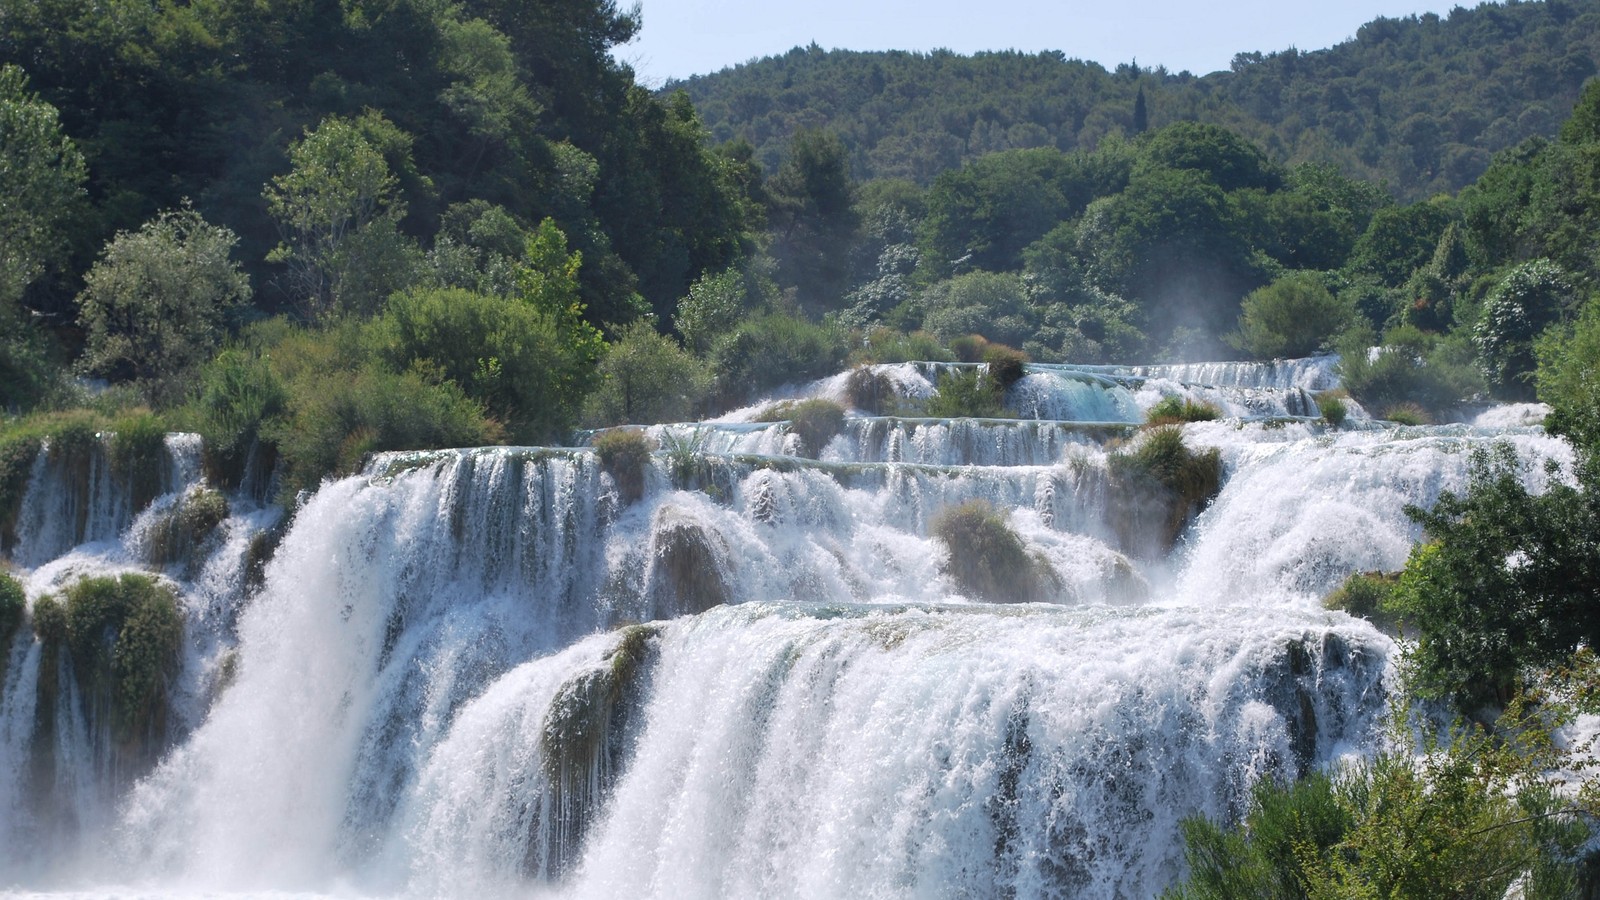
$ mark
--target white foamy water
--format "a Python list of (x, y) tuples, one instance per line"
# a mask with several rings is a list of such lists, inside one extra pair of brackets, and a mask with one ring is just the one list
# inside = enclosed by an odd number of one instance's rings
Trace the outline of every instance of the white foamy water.
[[(46, 664), (44, 648), (25, 628), (8, 648), (0, 719), (0, 890), (69, 891), (71, 896), (428, 896), (695, 897), (1152, 896), (1181, 874), (1180, 818), (1237, 815), (1255, 778), (1296, 775), (1371, 746), (1394, 644), (1364, 622), (1321, 610), (1318, 599), (1351, 572), (1400, 567), (1418, 535), (1403, 510), (1463, 486), (1471, 451), (1508, 439), (1529, 462), (1529, 486), (1542, 486), (1542, 461), (1571, 462), (1567, 446), (1526, 425), (1533, 411), (1485, 412), (1475, 426), (1334, 430), (1316, 422), (1310, 393), (1334, 387), (1327, 359), (1252, 366), (1130, 368), (1032, 367), (1010, 397), (1030, 417), (1009, 421), (851, 416), (815, 460), (798, 459), (786, 425), (731, 421), (652, 428), (660, 444), (631, 500), (589, 451), (501, 448), (380, 456), (365, 474), (324, 485), (278, 533), (280, 511), (237, 498), (219, 529), (160, 573), (178, 591), (186, 636), (162, 755), (134, 768), (79, 696), (69, 659)], [(74, 479), (41, 454), (15, 556), (33, 599), (85, 575), (150, 569), (150, 542), (200, 477), (191, 438), (173, 438), (166, 492), (141, 512), (110, 472)], [(1169, 549), (1155, 534), (1133, 534), (1107, 457), (1149, 406), (1171, 394), (1218, 404), (1228, 418), (1184, 427), (1189, 444), (1222, 452), (1224, 488)], [(929, 526), (944, 509), (971, 499), (989, 502), (1051, 576), (1046, 603), (995, 606), (963, 595)], [(876, 367), (905, 398), (926, 396), (945, 364)], [(847, 400), (847, 373), (788, 393)], [(264, 571), (251, 567), (276, 542)]]

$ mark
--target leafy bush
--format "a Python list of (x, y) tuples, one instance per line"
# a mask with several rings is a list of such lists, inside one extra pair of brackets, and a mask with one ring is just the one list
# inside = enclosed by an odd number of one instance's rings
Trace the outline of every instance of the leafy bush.
[[(224, 350), (201, 369), (198, 388), (194, 396), (179, 413), (180, 421), (202, 437), (206, 475), (215, 483), (228, 488), (238, 488), (249, 474), (244, 470), (253, 449), (262, 449), (258, 443), (263, 424), (283, 413), (288, 400), (287, 389), (261, 353), (242, 346)], [(260, 452), (256, 458), (270, 467), (273, 452)]]
[(392, 296), (381, 315), (371, 322), (365, 337), (375, 358), (397, 373), (418, 367), (446, 378), (506, 426), (515, 441), (530, 443), (559, 439), (577, 422), (579, 406), (592, 379), (592, 361), (564, 340), (555, 321), (534, 304), (518, 298), (484, 296), (460, 289), (410, 291)]
[(1560, 663), (1579, 646), (1600, 647), (1600, 556), (1594, 551), (1600, 520), (1591, 492), (1555, 481), (1540, 495), (1531, 494), (1523, 484), (1524, 468), (1510, 445), (1502, 444), (1472, 453), (1466, 493), (1444, 492), (1431, 510), (1409, 507), (1406, 513), (1424, 528), (1431, 541), (1414, 549), (1392, 597), (1392, 607), (1419, 636), (1412, 658), (1418, 689), (1424, 696), (1456, 699), (1465, 711), (1505, 698), (1524, 669)]
[(839, 372), (847, 355), (843, 334), (833, 328), (781, 313), (769, 312), (746, 319), (720, 341), (713, 354), (714, 367), (719, 379), (718, 391), (725, 402), (736, 402), (780, 385), (817, 379)]
[(1349, 412), (1348, 407), (1345, 401), (1348, 395), (1343, 390), (1322, 392), (1316, 395), (1315, 400), (1322, 418), (1330, 425), (1336, 428), (1342, 427), (1348, 416)]
[(1004, 345), (991, 343), (983, 349), (982, 360), (986, 365), (986, 375), (1003, 392), (1022, 379), (1025, 373), (1025, 365), (1028, 360), (1027, 354)]
[(166, 515), (163, 521), (150, 531), (147, 558), (152, 565), (163, 566), (176, 562), (191, 562), (195, 551), (202, 547), (217, 528), (229, 516), (229, 505), (223, 494), (216, 490), (197, 487), (188, 492)]
[(1194, 401), (1178, 395), (1168, 395), (1149, 409), (1146, 414), (1146, 425), (1157, 426), (1216, 420), (1220, 415), (1220, 411), (1214, 406), (1208, 403)]
[(1357, 314), (1351, 303), (1330, 293), (1315, 273), (1294, 272), (1248, 294), (1242, 302), (1238, 331), (1228, 337), (1229, 343), (1255, 358), (1264, 359), (1307, 356), (1318, 351), (1331, 339), (1351, 326)]
[(1513, 268), (1490, 293), (1472, 335), (1486, 379), (1498, 395), (1513, 399), (1533, 399), (1532, 380), (1536, 364), (1534, 342), (1572, 303), (1576, 293), (1570, 276), (1559, 266), (1547, 259), (1536, 259)]
[(1057, 578), (1047, 562), (1029, 553), (1024, 543), (1007, 522), (1003, 514), (986, 501), (974, 500), (942, 510), (930, 523), (930, 533), (945, 546), (948, 556), (944, 569), (962, 591), (987, 602), (1036, 602), (1048, 600), (1059, 586)]
[(864, 365), (853, 369), (848, 376), (845, 391), (851, 405), (872, 415), (892, 415), (900, 409), (900, 396), (893, 379)]
[(35, 604), (35, 629), (42, 640), (68, 649), (80, 687), (90, 700), (92, 710), (104, 708), (109, 712), (112, 734), (119, 743), (139, 742), (148, 745), (158, 742), (165, 731), (168, 694), (180, 660), (183, 626), (174, 591), (150, 576), (129, 574), (118, 577), (87, 577), (68, 586), (60, 603), (43, 599)]
[(1470, 344), (1460, 337), (1443, 338), (1422, 332), (1410, 326), (1400, 326), (1389, 330), (1377, 352), (1368, 352), (1373, 339), (1371, 331), (1356, 328), (1339, 340), (1340, 363), (1338, 367), (1343, 387), (1368, 409), (1381, 409), (1402, 402), (1414, 402), (1433, 412), (1445, 411), (1482, 391), (1484, 383), (1473, 362)]
[(1009, 416), (1003, 402), (1003, 391), (986, 373), (973, 369), (964, 369), (940, 374), (935, 392), (927, 401), (925, 411), (928, 416), (939, 418), (995, 418)]
[(603, 426), (689, 421), (703, 404), (711, 388), (713, 376), (707, 365), (684, 350), (670, 337), (659, 334), (648, 320), (639, 320), (625, 328), (599, 364), (600, 383), (585, 403), (584, 421), (591, 426)]
[(948, 343), (949, 348), (958, 361), (966, 363), (976, 363), (982, 361), (984, 352), (989, 345), (989, 341), (981, 335), (975, 334), (969, 334), (964, 336), (953, 338)]
[(86, 348), (80, 366), (91, 373), (139, 383), (151, 401), (179, 398), (181, 378), (212, 354), (221, 341), (225, 314), (250, 299), (249, 281), (230, 254), (238, 238), (228, 229), (208, 224), (194, 209), (186, 207), (161, 213), (134, 233), (122, 232), (113, 237), (85, 279), (85, 286), (78, 298), (79, 320), (86, 332)]
[(1342, 610), (1353, 616), (1365, 618), (1382, 628), (1390, 628), (1396, 623), (1390, 607), (1390, 599), (1399, 581), (1399, 573), (1367, 572), (1351, 574), (1340, 587), (1324, 598), (1323, 604), (1325, 608)]
[(1394, 404), (1384, 409), (1381, 418), (1406, 426), (1419, 426), (1432, 424), (1432, 419), (1427, 410), (1417, 403), (1406, 402)]
[(645, 473), (651, 454), (656, 448), (655, 442), (639, 429), (613, 429), (597, 435), (591, 442), (603, 471), (611, 475), (617, 485), (624, 502), (633, 502), (643, 495)]
[(25, 592), (21, 583), (8, 572), (0, 570), (0, 673), (7, 671), (9, 649), (13, 638), (21, 624), (27, 605)]
[(1163, 546), (1171, 547), (1190, 519), (1200, 512), (1220, 490), (1222, 473), (1220, 452), (1215, 448), (1196, 453), (1184, 444), (1181, 427), (1165, 424), (1145, 431), (1133, 450), (1113, 452), (1108, 459), (1113, 485), (1125, 495), (1121, 504), (1125, 519), (1121, 524), (1125, 543), (1132, 543), (1140, 526), (1138, 511), (1153, 507)]
[(842, 430), (846, 418), (844, 408), (834, 401), (820, 398), (814, 398), (796, 402), (782, 402), (768, 407), (757, 417), (757, 421), (766, 422), (788, 421), (790, 431), (799, 438), (799, 455), (817, 458), (828, 442)]
[(431, 380), (414, 371), (397, 374), (370, 364), (354, 371), (302, 376), (292, 387), (284, 415), (266, 424), (262, 434), (278, 446), (284, 462), (285, 490), (313, 489), (324, 476), (351, 474), (357, 470), (368, 453), (390, 450), (478, 446), (499, 442), (504, 436), (497, 425), (483, 416), (482, 408), (451, 382)]
[(869, 330), (861, 342), (862, 346), (852, 351), (850, 355), (850, 361), (857, 364), (880, 363), (893, 363), (919, 361), (954, 361), (954, 355), (931, 333), (919, 330), (906, 333), (887, 327), (879, 327)]

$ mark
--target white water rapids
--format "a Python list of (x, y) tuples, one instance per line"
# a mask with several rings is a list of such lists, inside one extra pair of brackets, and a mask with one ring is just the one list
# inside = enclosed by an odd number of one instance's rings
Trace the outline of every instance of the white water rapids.
[[(1334, 386), (1328, 360), (1138, 369), (1032, 367), (1010, 398), (1025, 420), (939, 420), (853, 415), (815, 461), (794, 458), (795, 435), (736, 413), (723, 422), (652, 428), (660, 443), (634, 501), (588, 450), (500, 448), (379, 456), (363, 475), (327, 483), (298, 510), (261, 574), (250, 563), (280, 514), (238, 497), (224, 526), (190, 558), (162, 569), (181, 596), (186, 646), (160, 761), (132, 772), (87, 718), (66, 659), (47, 672), (40, 643), (25, 624), (11, 643), (0, 698), (0, 889), (105, 896), (215, 895), (679, 897), (1149, 897), (1182, 875), (1181, 818), (1238, 815), (1256, 778), (1292, 776), (1369, 748), (1384, 702), (1393, 642), (1364, 621), (1321, 609), (1320, 598), (1354, 571), (1399, 569), (1419, 535), (1402, 510), (1463, 486), (1470, 450), (1510, 440), (1540, 484), (1544, 460), (1570, 461), (1566, 447), (1512, 412), (1489, 413), (1482, 426), (1386, 427), (1357, 414), (1344, 432), (1314, 421), (1314, 392)], [(34, 600), (84, 574), (148, 570), (148, 532), (202, 475), (193, 438), (172, 437), (166, 495), (137, 515), (110, 483), (71, 484), (41, 453), (9, 555)], [(1142, 410), (1169, 393), (1216, 403), (1229, 417), (1184, 427), (1187, 442), (1223, 452), (1223, 490), (1171, 548), (1127, 538), (1107, 475), (1108, 444), (1131, 439)], [(960, 595), (928, 523), (941, 509), (974, 498), (990, 501), (1056, 577), (1052, 603), (992, 605)], [(926, 395), (936, 366), (883, 367), (903, 397)], [(798, 392), (844, 398), (843, 375)]]

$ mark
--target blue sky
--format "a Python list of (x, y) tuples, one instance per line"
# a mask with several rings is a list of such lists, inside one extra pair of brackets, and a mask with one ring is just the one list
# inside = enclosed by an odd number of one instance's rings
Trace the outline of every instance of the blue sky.
[(633, 66), (643, 83), (655, 86), (669, 79), (701, 74), (814, 42), (825, 48), (930, 50), (944, 47), (962, 53), (993, 49), (1060, 50), (1069, 57), (1097, 61), (1109, 68), (1136, 59), (1140, 65), (1201, 74), (1226, 68), (1237, 51), (1325, 48), (1353, 36), (1360, 25), (1379, 16), (1396, 17), (1433, 11), (1443, 14), (1453, 5), (1416, 0), (1213, 0), (963, 0), (818, 0), (778, 3), (747, 0), (642, 0), (643, 30), (633, 42), (615, 49), (615, 56)]

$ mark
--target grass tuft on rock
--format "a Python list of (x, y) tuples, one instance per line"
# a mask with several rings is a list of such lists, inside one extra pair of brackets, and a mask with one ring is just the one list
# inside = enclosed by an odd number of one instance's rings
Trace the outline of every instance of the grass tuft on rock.
[(972, 500), (943, 510), (930, 522), (930, 531), (946, 548), (948, 556), (944, 569), (963, 592), (982, 600), (995, 603), (1038, 602), (1049, 600), (1060, 584), (1046, 561), (1028, 552), (1025, 543), (1006, 520), (1002, 512), (985, 500)]
[(1220, 452), (1215, 448), (1198, 452), (1191, 450), (1184, 441), (1181, 427), (1166, 425), (1146, 430), (1132, 451), (1115, 452), (1108, 457), (1113, 488), (1122, 494), (1119, 505), (1125, 514), (1117, 526), (1126, 546), (1140, 545), (1141, 531), (1154, 527), (1164, 549), (1173, 546), (1182, 530), (1220, 491), (1222, 476)]
[(763, 410), (756, 420), (760, 422), (788, 422), (789, 431), (797, 436), (799, 444), (799, 455), (810, 458), (818, 458), (829, 441), (842, 431), (847, 413), (839, 403), (823, 398), (814, 398), (800, 401), (786, 401), (775, 404)]
[(1168, 395), (1149, 409), (1146, 415), (1146, 424), (1154, 427), (1217, 420), (1220, 416), (1220, 410), (1212, 404), (1193, 401), (1177, 395)]
[(649, 464), (651, 454), (656, 448), (656, 442), (641, 429), (614, 429), (597, 434), (591, 442), (599, 461), (602, 470), (613, 478), (625, 503), (631, 503), (643, 496), (645, 471)]
[(1399, 582), (1400, 574), (1375, 571), (1351, 574), (1342, 585), (1323, 599), (1324, 608), (1344, 611), (1353, 616), (1368, 619), (1376, 626), (1388, 631), (1394, 631), (1398, 626), (1398, 621), (1389, 606), (1389, 602)]

